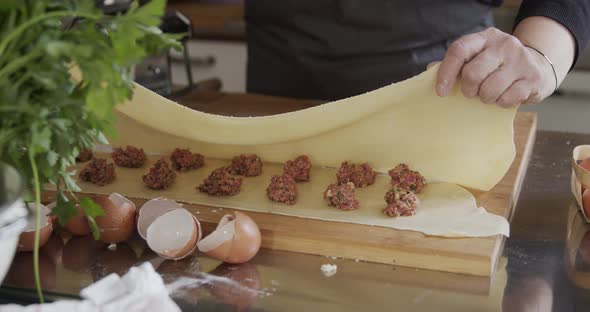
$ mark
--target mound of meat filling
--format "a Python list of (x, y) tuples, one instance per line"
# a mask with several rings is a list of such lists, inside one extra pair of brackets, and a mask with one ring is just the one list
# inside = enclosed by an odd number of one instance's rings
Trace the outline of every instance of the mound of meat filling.
[(375, 182), (376, 174), (372, 167), (367, 163), (357, 164), (346, 161), (341, 164), (341, 165), (337, 172), (337, 180), (339, 184), (346, 184), (351, 181), (355, 187), (363, 187), (371, 185)]
[(80, 171), (79, 176), (80, 180), (86, 182), (90, 182), (97, 185), (102, 186), (113, 182), (116, 177), (115, 169), (113, 163), (107, 163), (106, 159), (99, 158), (95, 158), (89, 163)]
[(391, 178), (391, 183), (394, 188), (398, 187), (409, 190), (415, 193), (419, 193), (423, 190), (426, 185), (425, 178), (417, 171), (413, 171), (405, 164), (399, 164), (394, 168), (388, 171)]
[(239, 175), (248, 177), (257, 176), (262, 173), (262, 162), (260, 158), (255, 154), (242, 154), (237, 156), (232, 159), (231, 169), (231, 173), (235, 175)]
[(277, 176), (279, 175), (274, 175), (271, 179), (270, 185), (266, 188), (267, 197), (272, 201), (284, 203), (288, 205), (292, 205), (296, 203), (297, 195), (297, 189), (296, 182), (291, 176), (285, 175)]
[(76, 158), (76, 162), (86, 162), (92, 159), (93, 158), (93, 154), (92, 150), (88, 149), (84, 149), (80, 151)]
[(232, 175), (231, 168), (226, 167), (222, 167), (216, 169), (204, 180), (202, 184), (197, 187), (198, 191), (214, 196), (229, 196), (237, 194), (240, 190), (242, 182), (242, 177)]
[(146, 160), (146, 156), (143, 149), (137, 148), (129, 145), (124, 148), (126, 149), (118, 148), (114, 149), (111, 155), (113, 160), (117, 166), (131, 168), (139, 168), (143, 166)]
[(148, 173), (143, 176), (143, 181), (146, 186), (150, 188), (159, 190), (168, 188), (175, 180), (176, 174), (170, 167), (164, 158), (161, 158), (150, 168)]
[(406, 189), (396, 187), (386, 193), (384, 198), (387, 204), (386, 208), (382, 211), (387, 215), (392, 217), (407, 216), (411, 216), (415, 214), (416, 210), (420, 203), (418, 198), (416, 194)]
[(290, 176), (297, 182), (306, 182), (310, 180), (310, 176), (311, 164), (309, 157), (306, 155), (301, 155), (292, 160), (288, 160), (285, 164), (283, 170), (283, 174)]
[(359, 203), (355, 196), (355, 188), (353, 182), (349, 182), (345, 184), (333, 184), (329, 185), (327, 189), (323, 195), (324, 199), (328, 202), (328, 204), (342, 210), (353, 210), (359, 208)]
[(200, 154), (196, 153), (191, 153), (189, 149), (183, 149), (177, 148), (172, 152), (171, 157), (171, 162), (172, 166), (175, 170), (183, 172), (200, 168), (204, 165), (204, 156)]

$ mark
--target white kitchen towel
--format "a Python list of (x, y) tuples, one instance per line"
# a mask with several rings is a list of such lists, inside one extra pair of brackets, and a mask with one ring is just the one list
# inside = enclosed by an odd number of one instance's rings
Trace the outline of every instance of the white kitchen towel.
[(141, 265), (130, 269), (122, 278), (114, 273), (81, 290), (80, 295), (83, 301), (67, 300), (46, 304), (38, 304), (26, 306), (14, 305), (0, 305), (0, 312), (59, 312), (63, 311), (86, 312), (116, 312), (120, 311), (131, 312), (149, 311), (180, 312), (180, 309), (169, 296), (162, 279), (149, 262), (145, 262)]

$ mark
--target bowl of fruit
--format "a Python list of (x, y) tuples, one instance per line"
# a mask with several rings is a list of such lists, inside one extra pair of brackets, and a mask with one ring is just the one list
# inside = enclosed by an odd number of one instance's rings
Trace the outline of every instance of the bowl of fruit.
[(572, 171), (571, 184), (572, 192), (583, 215), (586, 221), (590, 223), (590, 145), (581, 145), (574, 148), (572, 158)]

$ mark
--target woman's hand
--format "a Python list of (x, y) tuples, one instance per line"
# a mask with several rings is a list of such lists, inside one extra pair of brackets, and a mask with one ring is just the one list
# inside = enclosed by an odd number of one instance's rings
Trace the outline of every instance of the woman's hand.
[(480, 97), (482, 102), (507, 107), (513, 106), (523, 103), (537, 103), (552, 93), (556, 87), (554, 75), (551, 66), (539, 52), (524, 46), (518, 38), (494, 28), (489, 28), (481, 32), (467, 35), (458, 39), (449, 47), (439, 68), (436, 87), (436, 91), (440, 97), (449, 95), (453, 86), (460, 74), (461, 80), (461, 90), (466, 97)]

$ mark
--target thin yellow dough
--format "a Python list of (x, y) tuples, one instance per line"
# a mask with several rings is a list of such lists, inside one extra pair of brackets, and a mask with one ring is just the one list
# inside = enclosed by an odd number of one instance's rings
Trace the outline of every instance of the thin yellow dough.
[(146, 151), (167, 154), (177, 147), (186, 147), (212, 158), (227, 159), (241, 153), (256, 153), (266, 162), (282, 163), (300, 154), (308, 154), (316, 166), (338, 167), (343, 160), (355, 162), (369, 162), (378, 172), (385, 172), (399, 163), (406, 163), (423, 174), (428, 180), (454, 183), (475, 189), (488, 190), (500, 181), (509, 168), (515, 156), (515, 147), (513, 141), (513, 124), (516, 108), (507, 109), (481, 103), (478, 99), (469, 99), (462, 96), (457, 86), (451, 96), (442, 98), (435, 95), (433, 87), (438, 67), (435, 66), (422, 74), (402, 82), (357, 96), (294, 112), (262, 117), (229, 117), (209, 114), (189, 109), (162, 97), (138, 85), (132, 100), (118, 107), (118, 138), (111, 141), (115, 145), (131, 145), (143, 147)]

